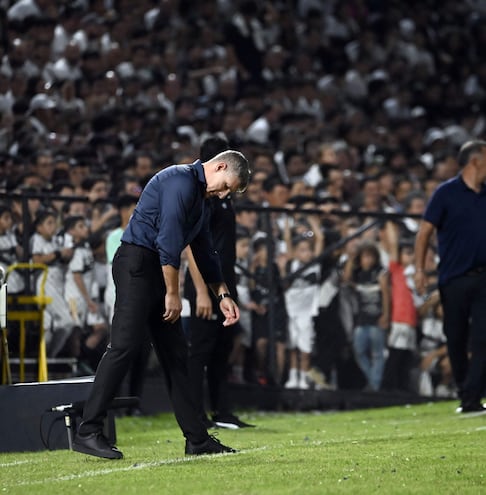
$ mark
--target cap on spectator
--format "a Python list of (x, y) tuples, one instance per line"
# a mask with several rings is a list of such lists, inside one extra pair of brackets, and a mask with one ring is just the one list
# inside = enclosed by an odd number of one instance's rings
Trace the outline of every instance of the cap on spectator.
[(39, 93), (34, 96), (31, 100), (29, 106), (29, 110), (32, 112), (39, 109), (52, 109), (56, 107), (56, 103), (55, 100), (44, 93)]
[(450, 125), (445, 127), (443, 132), (444, 132), (445, 137), (451, 144), (456, 146), (460, 146), (471, 138), (469, 134), (462, 126), (458, 125)]
[(426, 111), (424, 107), (420, 106), (416, 106), (411, 109), (410, 116), (413, 118), (418, 118), (425, 117), (426, 115)]
[(377, 69), (372, 72), (371, 73), (368, 78), (368, 82), (383, 81), (387, 81), (389, 78), (388, 74), (385, 70), (379, 69)]
[(432, 145), (435, 141), (442, 140), (446, 139), (446, 136), (443, 130), (439, 128), (429, 128), (425, 134), (423, 141), (424, 146), (428, 147)]

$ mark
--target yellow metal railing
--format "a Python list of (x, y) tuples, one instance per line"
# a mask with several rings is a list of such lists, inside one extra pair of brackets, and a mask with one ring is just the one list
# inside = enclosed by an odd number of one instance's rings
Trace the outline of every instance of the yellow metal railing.
[[(37, 322), (39, 327), (38, 368), (38, 382), (48, 381), (47, 360), (44, 323), (44, 311), (47, 305), (52, 302), (52, 297), (45, 296), (45, 285), (47, 277), (48, 269), (47, 265), (39, 263), (16, 263), (7, 267), (5, 278), (8, 288), (8, 278), (9, 274), (16, 270), (40, 271), (41, 275), (40, 286), (38, 294), (32, 295), (7, 295), (7, 321), (15, 321), (19, 322), (19, 381), (24, 383), (25, 379), (26, 324), (28, 322)], [(3, 359), (2, 383), (11, 382), (11, 374), (8, 357)], [(2, 340), (5, 333), (5, 348), (2, 353), (8, 352), (7, 337), (7, 329), (2, 329)], [(23, 305), (27, 309), (20, 309)], [(14, 309), (8, 309), (12, 305)]]

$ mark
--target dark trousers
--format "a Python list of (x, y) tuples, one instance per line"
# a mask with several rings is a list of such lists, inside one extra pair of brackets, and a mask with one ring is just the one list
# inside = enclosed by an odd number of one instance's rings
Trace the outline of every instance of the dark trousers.
[(458, 276), (440, 287), (440, 292), (444, 313), (444, 332), (447, 338), (448, 351), (454, 377), (463, 406), (478, 404), (486, 389), (486, 271), (478, 274)]
[(403, 349), (389, 348), (389, 353), (386, 361), (381, 388), (385, 390), (393, 391), (397, 390), (402, 391), (410, 391), (410, 375), (413, 363), (413, 353), (411, 350)]
[[(204, 377), (207, 379), (210, 409), (213, 413), (221, 415), (230, 414), (227, 379), (228, 371), (228, 360), (233, 344), (234, 328), (223, 327), (221, 318), (209, 320), (191, 316), (189, 323), (189, 335), (190, 345), (188, 366), (193, 397), (198, 407), (199, 415), (204, 418), (206, 414), (204, 408)], [(195, 315), (195, 307), (191, 307), (191, 313)]]
[(162, 315), (164, 311), (165, 288), (158, 254), (142, 247), (123, 243), (115, 254), (113, 265), (113, 273), (116, 290), (115, 310), (112, 324), (111, 341), (98, 367), (92, 390), (84, 408), (83, 419), (78, 432), (85, 434), (100, 431), (109, 406), (134, 358), (139, 355), (145, 339), (150, 337), (165, 375), (168, 391), (177, 421), (185, 437), (193, 443), (203, 442), (209, 436), (197, 413), (190, 391), (187, 364), (187, 343), (182, 331), (180, 320), (172, 324), (163, 322)]

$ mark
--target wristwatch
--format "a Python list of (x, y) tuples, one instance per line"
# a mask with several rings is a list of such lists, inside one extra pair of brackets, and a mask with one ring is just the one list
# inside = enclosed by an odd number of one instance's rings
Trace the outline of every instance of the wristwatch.
[(231, 295), (228, 293), (223, 293), (218, 295), (218, 302), (221, 302), (224, 298), (228, 297), (231, 298)]

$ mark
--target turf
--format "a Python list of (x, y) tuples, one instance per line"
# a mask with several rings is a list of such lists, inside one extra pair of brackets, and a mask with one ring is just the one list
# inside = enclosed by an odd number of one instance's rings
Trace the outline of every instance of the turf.
[(486, 494), (486, 416), (465, 418), (454, 413), (455, 402), (443, 402), (421, 405), (346, 412), (282, 413), (241, 413), (242, 419), (257, 424), (256, 428), (237, 430), (218, 430), (218, 438), (224, 443), (240, 449), (239, 453), (213, 456), (183, 457), (184, 441), (171, 414), (149, 417), (116, 419), (118, 445), (125, 455), (124, 460), (110, 461), (61, 450), (32, 453), (0, 454), (0, 493), (17, 494), (143, 494), (200, 495), (301, 494), (305, 495), (350, 493), (357, 494)]

